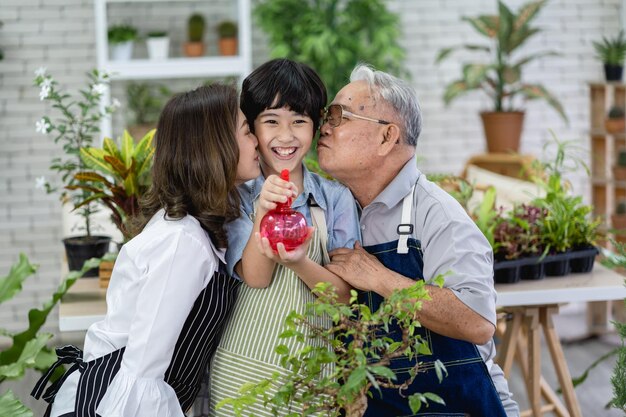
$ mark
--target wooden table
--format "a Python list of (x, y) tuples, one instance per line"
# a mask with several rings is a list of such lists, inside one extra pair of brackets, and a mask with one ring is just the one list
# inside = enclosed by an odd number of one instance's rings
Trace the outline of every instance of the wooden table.
[(59, 306), (59, 327), (61, 331), (73, 331), (86, 330), (93, 323), (103, 319), (106, 313), (106, 289), (99, 288), (99, 281), (96, 276), (95, 278), (81, 278), (77, 280), (62, 299)]
[[(626, 289), (623, 276), (596, 263), (592, 272), (584, 274), (572, 274), (561, 277), (547, 277), (543, 280), (531, 281), (523, 281), (513, 284), (496, 284), (498, 295), (497, 305), (506, 315), (506, 325), (504, 331), (499, 331), (502, 341), (496, 360), (508, 379), (514, 358), (518, 363), (523, 375), (531, 408), (520, 415), (538, 417), (547, 412), (554, 412), (558, 416), (582, 417), (561, 344), (552, 319), (554, 315), (558, 314), (559, 304), (573, 302), (590, 302), (626, 299)], [(563, 394), (565, 407), (557, 396), (541, 375), (541, 358), (540, 335), (542, 329)], [(546, 403), (542, 406), (542, 397)]]

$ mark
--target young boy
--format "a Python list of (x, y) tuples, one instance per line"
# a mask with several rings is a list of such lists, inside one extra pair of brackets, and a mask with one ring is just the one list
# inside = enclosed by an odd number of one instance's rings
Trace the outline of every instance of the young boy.
[[(276, 345), (287, 342), (292, 353), (301, 349), (306, 345), (291, 339), (278, 339), (284, 328), (284, 319), (293, 309), (303, 314), (305, 305), (315, 299), (310, 290), (321, 280), (335, 285), (340, 300), (348, 301), (350, 286), (322, 266), (324, 254), (336, 248), (352, 247), (359, 236), (358, 219), (354, 199), (346, 187), (309, 172), (302, 163), (316, 133), (327, 98), (325, 86), (316, 73), (306, 65), (285, 59), (275, 59), (260, 66), (244, 80), (241, 95), (241, 107), (258, 139), (262, 175), (239, 188), (242, 204), (242, 217), (227, 225), (229, 248), (226, 256), (229, 273), (235, 272), (246, 284), (242, 286), (230, 321), (227, 325), (212, 363), (210, 388), (212, 416), (233, 416), (231, 406), (215, 410), (215, 405), (224, 398), (235, 397), (242, 384), (272, 377), (274, 371), (285, 375), (288, 371), (280, 365), (280, 356), (274, 352)], [(261, 239), (258, 232), (261, 218), (279, 202), (285, 202), (290, 197), (294, 198), (292, 208), (302, 213), (313, 227), (306, 243), (288, 253), (280, 243), (277, 253), (273, 252), (266, 238)], [(254, 411), (257, 416), (272, 416), (271, 409), (260, 406)], [(284, 169), (290, 170), (290, 182), (279, 179), (279, 173)]]

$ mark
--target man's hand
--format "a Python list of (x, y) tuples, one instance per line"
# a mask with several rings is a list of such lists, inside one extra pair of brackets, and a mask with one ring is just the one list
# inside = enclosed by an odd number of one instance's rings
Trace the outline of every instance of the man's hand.
[(329, 253), (331, 261), (325, 268), (337, 275), (347, 282), (353, 287), (365, 291), (372, 291), (380, 293), (379, 285), (380, 281), (389, 271), (376, 257), (368, 253), (357, 240), (353, 249), (344, 248), (336, 249)]

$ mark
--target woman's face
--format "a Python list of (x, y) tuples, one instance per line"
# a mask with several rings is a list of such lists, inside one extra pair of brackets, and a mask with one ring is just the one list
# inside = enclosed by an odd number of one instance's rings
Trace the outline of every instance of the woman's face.
[(237, 128), (236, 135), (239, 148), (239, 158), (237, 168), (236, 183), (240, 184), (244, 182), (257, 177), (260, 175), (259, 160), (257, 150), (258, 142), (256, 137), (250, 130), (246, 119), (241, 110), (239, 110), (237, 120)]

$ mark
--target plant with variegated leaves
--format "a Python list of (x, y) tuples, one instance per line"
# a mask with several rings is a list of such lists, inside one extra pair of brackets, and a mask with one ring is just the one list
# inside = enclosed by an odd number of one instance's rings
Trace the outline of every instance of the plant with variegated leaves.
[(151, 144), (156, 130), (152, 129), (137, 144), (129, 133), (125, 131), (120, 140), (120, 148), (114, 140), (108, 138), (104, 139), (102, 148), (89, 147), (80, 149), (80, 156), (84, 164), (94, 171), (85, 171), (77, 173), (75, 177), (80, 183), (66, 188), (73, 189), (80, 189), (87, 190), (92, 193), (87, 199), (77, 202), (76, 209), (93, 201), (99, 201), (111, 210), (111, 217), (113, 222), (123, 235), (125, 240), (132, 238), (132, 233), (128, 225), (128, 220), (138, 213), (139, 207), (138, 203), (139, 199), (148, 189), (150, 185), (150, 171), (155, 150)]
[(463, 49), (484, 54), (485, 58), (482, 62), (471, 62), (463, 65), (462, 78), (447, 85), (443, 100), (448, 104), (458, 97), (473, 90), (482, 90), (493, 100), (493, 111), (498, 112), (514, 111), (520, 106), (519, 99), (527, 100), (544, 99), (567, 123), (567, 117), (560, 102), (542, 85), (522, 82), (522, 70), (525, 65), (539, 58), (556, 54), (552, 51), (540, 52), (520, 58), (515, 57), (515, 53), (530, 38), (541, 30), (529, 25), (546, 3), (546, 0), (525, 3), (515, 14), (502, 1), (498, 1), (498, 15), (481, 15), (477, 17), (463, 17), (462, 20), (467, 22), (490, 41), (489, 45), (466, 44), (442, 49), (435, 60), (439, 63), (457, 49)]

